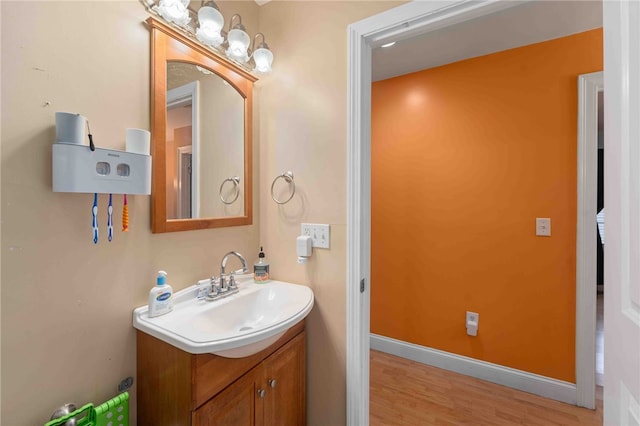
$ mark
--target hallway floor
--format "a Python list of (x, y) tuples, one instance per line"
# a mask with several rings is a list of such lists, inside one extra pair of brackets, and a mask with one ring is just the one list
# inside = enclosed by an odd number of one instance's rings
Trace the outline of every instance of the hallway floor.
[(515, 425), (602, 425), (602, 388), (598, 386), (597, 397), (597, 407), (595, 411), (577, 407), (502, 386), (372, 350), (371, 355), (370, 398), (370, 426), (413, 425)]

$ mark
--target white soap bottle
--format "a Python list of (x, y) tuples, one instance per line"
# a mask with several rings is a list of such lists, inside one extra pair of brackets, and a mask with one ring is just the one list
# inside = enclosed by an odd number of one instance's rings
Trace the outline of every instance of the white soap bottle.
[(167, 273), (164, 271), (158, 271), (157, 284), (150, 290), (149, 297), (149, 304), (148, 311), (149, 317), (156, 317), (167, 313), (171, 311), (173, 306), (172, 296), (173, 292), (172, 287), (166, 283), (166, 277)]

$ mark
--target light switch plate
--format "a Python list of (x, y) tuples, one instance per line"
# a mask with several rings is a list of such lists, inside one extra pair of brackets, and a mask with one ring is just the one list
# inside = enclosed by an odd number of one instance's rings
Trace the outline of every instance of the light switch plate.
[(301, 235), (307, 235), (312, 237), (313, 243), (313, 248), (330, 248), (330, 224), (317, 224), (301, 223)]
[(549, 218), (536, 218), (536, 235), (539, 236), (551, 236), (551, 219)]

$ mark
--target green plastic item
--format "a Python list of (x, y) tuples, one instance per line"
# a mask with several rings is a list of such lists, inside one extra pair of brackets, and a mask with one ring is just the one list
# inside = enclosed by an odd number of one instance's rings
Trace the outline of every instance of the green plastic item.
[[(44, 426), (63, 426), (69, 419), (76, 418), (76, 426), (95, 426), (95, 416), (96, 414), (94, 409), (93, 404), (89, 403), (82, 407), (65, 416), (47, 422)], [(83, 417), (77, 417), (78, 416), (85, 416)]]
[(95, 408), (96, 418), (95, 426), (129, 426), (129, 395), (127, 391), (121, 394)]
[(90, 403), (75, 411), (63, 417), (48, 422), (43, 426), (63, 426), (70, 419), (75, 418), (77, 426), (129, 426), (129, 392), (125, 392), (94, 408), (93, 404)]

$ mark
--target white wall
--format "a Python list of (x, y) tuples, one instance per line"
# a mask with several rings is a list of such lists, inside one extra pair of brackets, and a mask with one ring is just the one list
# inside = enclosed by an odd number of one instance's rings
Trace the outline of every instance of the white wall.
[[(345, 423), (346, 129), (346, 25), (400, 4), (396, 2), (271, 2), (258, 9), (255, 2), (217, 2), (226, 18), (238, 11), (251, 34), (260, 28), (275, 53), (274, 72), (256, 83), (254, 96), (254, 226), (163, 234), (151, 234), (149, 196), (130, 196), (130, 233), (124, 234), (117, 229), (113, 243), (105, 240), (107, 195), (100, 196), (101, 241), (95, 247), (91, 240), (90, 214), (92, 195), (51, 193), (51, 144), (55, 137), (54, 111), (78, 111), (89, 118), (97, 146), (123, 149), (126, 127), (149, 128), (149, 34), (143, 22), (148, 16), (139, 2), (0, 2), (2, 17), (2, 150), (1, 154), (2, 224), (2, 331), (1, 424), (15, 426), (42, 424), (56, 407), (67, 401), (99, 403), (114, 395), (120, 379), (135, 375), (135, 342), (131, 319), (131, 309), (145, 303), (157, 269), (166, 269), (176, 290), (218, 271), (221, 256), (234, 248), (253, 261), (260, 243), (265, 246), (274, 278), (307, 284), (315, 291), (316, 306), (308, 318), (308, 425), (339, 425)], [(295, 241), (302, 221), (332, 224), (331, 250), (316, 250), (312, 261), (304, 267), (296, 264)], [(286, 206), (276, 206), (268, 193), (272, 178), (289, 169), (296, 174), (297, 196)], [(120, 223), (121, 196), (114, 200), (116, 225)], [(135, 419), (135, 387), (132, 393), (132, 419)]]
[[(200, 118), (201, 135), (200, 140), (200, 175), (202, 184), (200, 188), (200, 217), (242, 216), (244, 212), (244, 204), (242, 191), (234, 203), (226, 205), (221, 201), (219, 194), (220, 186), (224, 179), (235, 176), (241, 177), (240, 185), (243, 185), (244, 175), (244, 99), (235, 89), (216, 76), (201, 79)], [(226, 183), (223, 189), (227, 198), (233, 198), (232, 183)]]
[[(126, 127), (149, 128), (150, 34), (143, 22), (148, 16), (140, 2), (2, 2), (2, 127), (1, 131), (2, 251), (2, 328), (1, 425), (19, 426), (43, 424), (62, 402), (100, 403), (116, 394), (119, 380), (135, 374), (135, 333), (131, 325), (133, 308), (145, 304), (157, 270), (165, 269), (175, 290), (218, 272), (223, 253), (235, 249), (252, 259), (258, 248), (257, 203), (253, 226), (162, 234), (150, 232), (150, 196), (129, 196), (130, 232), (121, 233), (122, 196), (114, 196), (115, 239), (110, 243), (106, 239), (107, 194), (99, 197), (100, 242), (95, 246), (91, 240), (91, 206), (94, 195), (51, 192), (51, 145), (55, 138), (55, 111), (79, 112), (89, 118), (96, 145), (123, 150)], [(223, 13), (229, 16), (233, 9), (242, 10), (244, 22), (255, 29), (258, 9), (253, 1), (230, 4)], [(132, 419), (135, 419), (135, 387), (132, 392)]]

